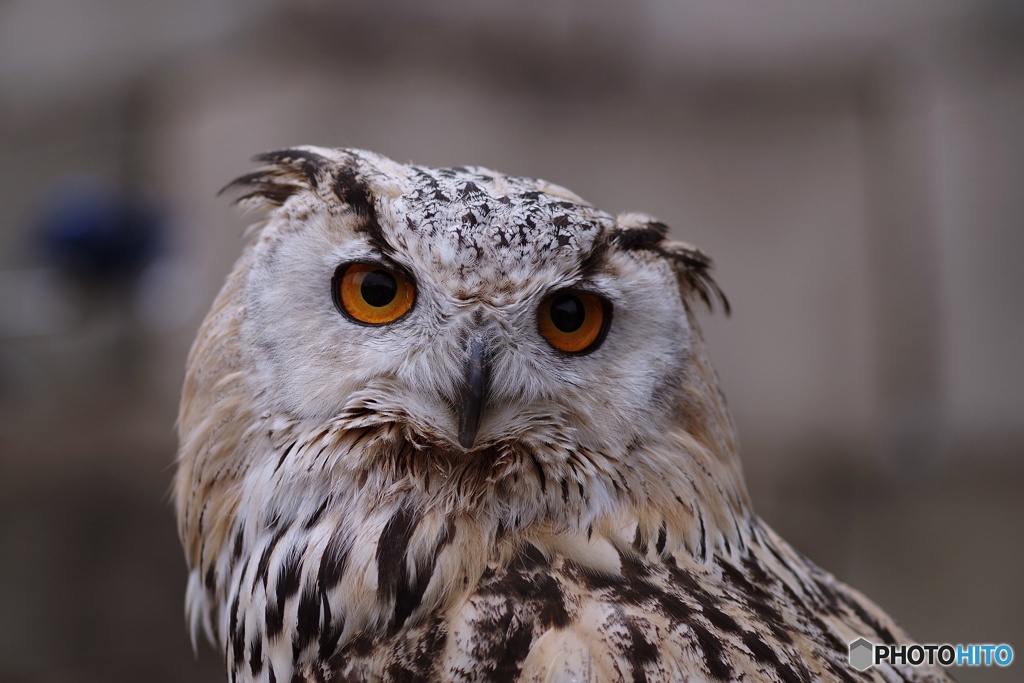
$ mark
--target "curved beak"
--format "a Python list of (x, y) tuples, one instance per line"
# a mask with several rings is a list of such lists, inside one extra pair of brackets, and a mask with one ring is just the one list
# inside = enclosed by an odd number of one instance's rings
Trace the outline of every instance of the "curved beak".
[(474, 444), (486, 404), (489, 374), (486, 344), (482, 336), (474, 335), (467, 340), (467, 356), (464, 381), (460, 389), (457, 409), (459, 436), (459, 444), (469, 450)]

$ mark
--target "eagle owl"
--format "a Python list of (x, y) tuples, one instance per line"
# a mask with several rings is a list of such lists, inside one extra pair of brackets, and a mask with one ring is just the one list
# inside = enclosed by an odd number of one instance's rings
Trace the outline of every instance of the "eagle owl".
[(201, 629), (222, 650), (230, 681), (609, 681), (775, 681), (948, 680), (941, 669), (878, 667), (859, 673), (847, 663), (848, 643), (861, 635), (877, 643), (909, 642), (906, 635), (875, 605), (795, 551), (752, 512), (743, 481), (732, 424), (692, 312), (698, 303), (727, 305), (702, 251), (668, 239), (666, 226), (643, 214), (608, 215), (562, 187), (475, 167), (435, 168), (399, 164), (372, 152), (303, 147), (263, 155), (261, 168), (233, 182), (245, 207), (265, 212), (198, 334), (188, 360), (179, 420), (180, 445), (175, 494), (180, 533), (190, 570), (186, 601), (194, 637)]

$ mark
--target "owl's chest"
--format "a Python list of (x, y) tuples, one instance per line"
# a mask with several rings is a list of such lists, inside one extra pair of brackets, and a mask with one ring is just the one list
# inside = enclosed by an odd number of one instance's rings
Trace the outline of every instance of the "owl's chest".
[[(626, 563), (618, 575), (594, 573), (563, 559), (549, 562), (538, 552), (526, 551), (503, 568), (488, 568), (477, 585), (450, 604), (373, 635), (363, 633), (331, 651), (313, 648), (296, 660), (298, 680), (359, 681), (725, 681), (737, 680), (782, 681), (829, 680), (846, 667), (846, 647), (831, 627), (805, 607), (802, 611), (780, 586), (756, 586), (752, 579), (736, 574), (729, 589), (724, 582), (678, 568), (673, 562), (657, 565)], [(316, 643), (330, 642), (331, 634), (317, 633)], [(740, 569), (730, 566), (718, 579)]]

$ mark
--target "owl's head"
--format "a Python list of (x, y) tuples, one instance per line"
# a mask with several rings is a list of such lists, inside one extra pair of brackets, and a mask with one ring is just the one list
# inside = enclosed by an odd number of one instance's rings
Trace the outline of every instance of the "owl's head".
[(471, 453), (509, 442), (571, 440), (586, 448), (616, 450), (679, 417), (674, 395), (692, 360), (694, 332), (688, 300), (722, 296), (708, 274), (709, 260), (691, 246), (666, 241), (667, 227), (639, 214), (613, 218), (566, 190), (542, 181), (506, 176), (481, 168), (433, 169), (399, 164), (370, 152), (299, 148), (262, 156), (266, 166), (232, 184), (246, 191), (241, 202), (274, 207), (241, 264), (237, 304), (246, 310), (240, 334), (253, 391), (268, 412), (321, 423), (347, 411), (365, 411), (400, 425), (413, 442)]
[(710, 259), (690, 245), (668, 240), (666, 226), (642, 214), (608, 215), (559, 186), (476, 168), (436, 169), (399, 164), (371, 152), (304, 147), (263, 155), (262, 168), (231, 183), (246, 208), (267, 212), (204, 323), (190, 356), (182, 402), (177, 496), (183, 537), (194, 562), (206, 546), (221, 548), (240, 509), (252, 509), (273, 520), (326, 497), (371, 496), (358, 505), (375, 505), (413, 489), (423, 495), (414, 505), (479, 506), (508, 524), (523, 525), (545, 516), (585, 525), (627, 498), (637, 507), (689, 499), (691, 513), (702, 496), (744, 499), (729, 420), (691, 312), (694, 301), (727, 303), (709, 274)]

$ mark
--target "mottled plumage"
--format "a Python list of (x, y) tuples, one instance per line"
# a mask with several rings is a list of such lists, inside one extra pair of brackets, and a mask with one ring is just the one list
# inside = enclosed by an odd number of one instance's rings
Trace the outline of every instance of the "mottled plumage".
[[(695, 300), (725, 303), (701, 251), (667, 238), (667, 227), (638, 213), (611, 217), (561, 187), (478, 168), (434, 169), (398, 164), (371, 152), (305, 147), (264, 155), (261, 169), (232, 183), (252, 209), (267, 210), (209, 314), (190, 354), (180, 414), (180, 450), (175, 492), (182, 541), (191, 571), (186, 604), (194, 632), (202, 628), (222, 650), (231, 681), (946, 681), (940, 669), (878, 668), (861, 675), (847, 664), (847, 643), (861, 635), (877, 642), (908, 642), (907, 636), (875, 605), (795, 552), (752, 512), (743, 481), (731, 422), (690, 309)], [(415, 287), (412, 308), (387, 324), (362, 324), (340, 305), (337, 285), (351, 263), (368, 264)], [(544, 334), (539, 312), (559, 304), (559, 331), (589, 295), (603, 319), (600, 335), (583, 350), (560, 351)], [(384, 290), (359, 289), (371, 299)]]

